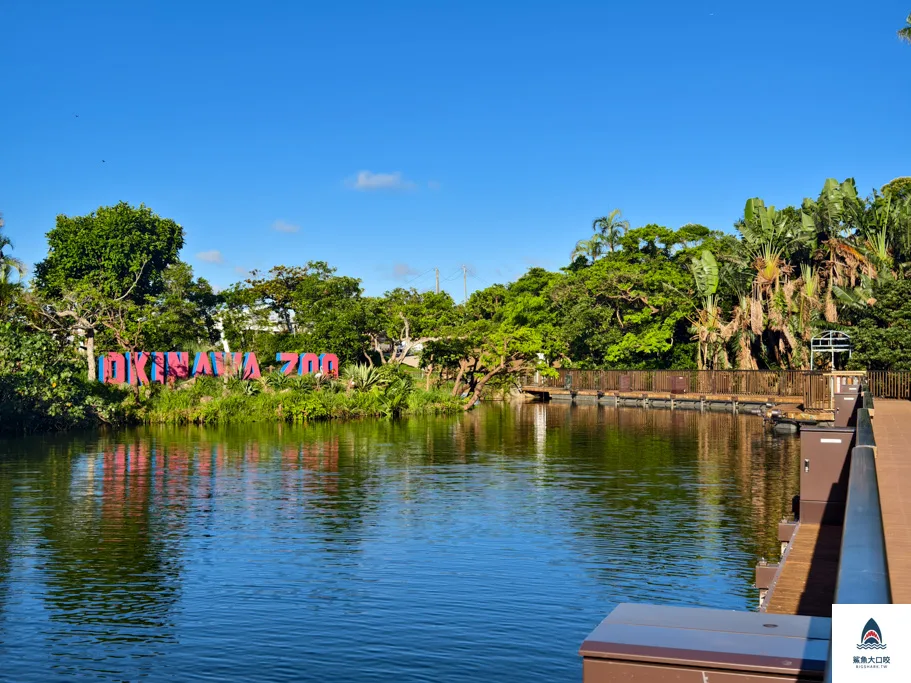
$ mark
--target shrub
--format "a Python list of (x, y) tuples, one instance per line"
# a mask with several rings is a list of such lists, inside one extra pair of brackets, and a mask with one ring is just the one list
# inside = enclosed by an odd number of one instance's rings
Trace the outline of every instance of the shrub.
[(129, 393), (117, 387), (105, 386), (87, 381), (85, 366), (68, 345), (50, 335), (26, 330), (12, 323), (0, 323), (0, 433), (20, 433), (42, 431), (59, 431), (79, 427), (93, 426), (101, 422), (118, 422), (126, 418), (127, 411), (124, 402)]

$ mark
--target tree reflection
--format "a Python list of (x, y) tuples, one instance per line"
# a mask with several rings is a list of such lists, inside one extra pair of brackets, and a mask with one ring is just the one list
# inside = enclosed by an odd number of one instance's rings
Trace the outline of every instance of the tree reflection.
[(175, 501), (153, 496), (153, 457), (169, 462), (165, 454), (153, 454), (145, 442), (126, 443), (103, 443), (99, 453), (47, 459), (42, 479), (47, 507), (41, 526), (41, 548), (45, 556), (44, 573), (46, 587), (45, 598), (51, 610), (51, 618), (73, 626), (88, 627), (77, 632), (98, 640), (158, 640), (170, 638), (171, 611), (179, 596), (180, 568), (178, 549), (169, 532), (181, 515), (173, 515)]
[[(63, 440), (5, 448), (23, 455), (11, 459), (0, 444), (0, 614), (11, 605), (8, 600), (11, 573), (39, 588), (49, 618), (59, 626), (47, 630), (54, 653), (71, 662), (106, 654), (150, 659), (181, 638), (182, 603), (203, 610), (219, 599), (230, 620), (233, 606), (281, 595), (297, 600), (293, 609), (358, 611), (365, 592), (404, 585), (410, 570), (423, 571), (435, 591), (437, 578), (459, 582), (474, 572), (484, 580), (488, 552), (503, 565), (529, 551), (561, 563), (564, 557), (610, 600), (689, 602), (697, 589), (708, 603), (714, 592), (729, 605), (750, 583), (751, 561), (775, 555), (777, 523), (797, 489), (799, 441), (766, 432), (759, 417), (553, 403), (548, 405), (487, 405), (467, 415), (304, 425), (142, 429), (88, 440), (66, 436)], [(447, 579), (452, 559), (461, 562), (458, 579)], [(34, 561), (18, 561), (20, 546)]]

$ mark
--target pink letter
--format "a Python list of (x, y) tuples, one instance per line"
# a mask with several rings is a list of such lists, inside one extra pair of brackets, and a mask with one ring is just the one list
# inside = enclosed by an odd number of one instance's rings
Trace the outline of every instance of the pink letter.
[(300, 357), (296, 354), (288, 353), (276, 353), (276, 360), (280, 362), (285, 362), (280, 371), (285, 375), (290, 375), (294, 373), (297, 368), (298, 358)]
[(243, 354), (237, 352), (226, 354), (223, 352), (211, 352), (210, 355), (214, 371), (216, 376), (224, 376), (226, 373), (231, 376), (237, 376), (242, 366), (243, 360)]
[(299, 368), (299, 374), (313, 374), (319, 371), (320, 363), (319, 357), (315, 354), (311, 353), (305, 353), (300, 355)]
[(331, 353), (329, 354), (323, 354), (319, 356), (320, 370), (324, 375), (338, 377), (338, 359), (336, 355)]
[(105, 383), (112, 384), (123, 384), (126, 380), (126, 360), (123, 353), (110, 352), (105, 355), (104, 359), (105, 367), (104, 371)]
[(161, 352), (154, 352), (150, 354), (152, 367), (151, 370), (151, 382), (165, 383), (167, 377), (166, 373), (167, 365), (167, 361), (166, 354)]
[(128, 380), (131, 385), (135, 384), (146, 385), (150, 383), (145, 371), (145, 367), (149, 358), (149, 354), (144, 352), (137, 352), (135, 353), (127, 354), (128, 358), (127, 373), (128, 371)]
[(258, 379), (261, 377), (261, 373), (255, 353), (244, 353), (243, 374), (243, 379)]
[(169, 380), (182, 379), (187, 379), (189, 376), (188, 361), (188, 356), (187, 352), (169, 352), (167, 355), (167, 373)]
[(212, 376), (214, 375), (208, 353), (198, 352), (195, 357), (192, 372), (192, 377), (203, 376)]

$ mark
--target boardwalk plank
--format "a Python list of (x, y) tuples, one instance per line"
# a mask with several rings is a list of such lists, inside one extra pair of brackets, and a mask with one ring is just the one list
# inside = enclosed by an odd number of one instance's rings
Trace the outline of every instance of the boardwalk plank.
[(908, 430), (911, 423), (911, 402), (895, 400), (876, 400), (875, 405), (875, 415), (873, 420), (874, 436), (877, 444), (876, 465), (883, 519), (888, 564), (893, 602), (904, 604), (911, 603), (911, 460), (908, 456), (909, 450), (909, 440)]
[(776, 583), (769, 596), (766, 611), (771, 613), (831, 617), (831, 608), (834, 597), (842, 530), (841, 526), (801, 524), (797, 530), (789, 553)]

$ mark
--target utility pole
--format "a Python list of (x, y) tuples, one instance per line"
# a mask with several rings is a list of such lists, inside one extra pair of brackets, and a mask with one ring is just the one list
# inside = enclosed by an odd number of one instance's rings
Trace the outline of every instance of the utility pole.
[(464, 300), (467, 304), (467, 297), (468, 299), (467, 290), (467, 267), (464, 265), (462, 265), (463, 274), (464, 294)]
[(440, 291), (439, 274), (439, 268), (435, 268), (436, 283), (435, 292), (438, 295)]

